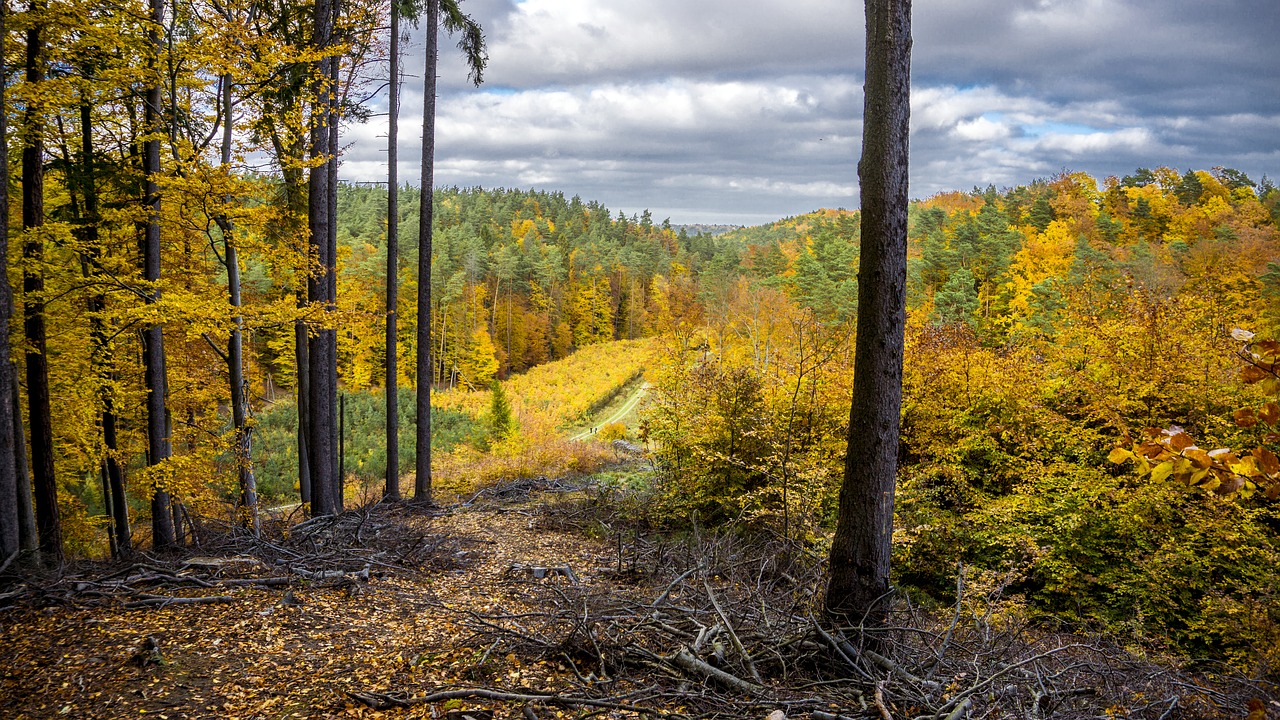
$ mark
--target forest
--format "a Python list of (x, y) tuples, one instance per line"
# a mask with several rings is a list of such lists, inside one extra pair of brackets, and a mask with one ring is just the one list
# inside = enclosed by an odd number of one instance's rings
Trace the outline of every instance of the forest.
[[(676, 225), (552, 189), (439, 186), (432, 181), (430, 131), (417, 183), (339, 181), (340, 128), (363, 119), (383, 77), (398, 77), (400, 22), (420, 23), (455, 41), (477, 85), (486, 66), (482, 31), (456, 2), (177, 3), (118, 8), (76, 0), (0, 10), (0, 327), (0, 639), (21, 652), (1, 664), (0, 715), (314, 717), (384, 712), (406, 717), (631, 717), (1245, 717), (1261, 720), (1280, 712), (1280, 245), (1280, 187), (1230, 168), (1137, 168), (1121, 178), (1066, 171), (1015, 186), (948, 191), (904, 204), (906, 265), (899, 427), (887, 539), (892, 586), (860, 620), (823, 606), (848, 469), (874, 460), (856, 455), (855, 365), (871, 213), (832, 207), (758, 226)], [(428, 41), (425, 95), (435, 97), (435, 39)]]

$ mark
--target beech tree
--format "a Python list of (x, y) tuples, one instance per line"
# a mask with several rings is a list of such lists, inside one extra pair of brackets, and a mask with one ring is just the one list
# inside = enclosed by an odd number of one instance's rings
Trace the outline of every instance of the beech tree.
[(477, 86), (482, 82), (484, 68), (487, 62), (482, 31), (479, 25), (459, 9), (459, 0), (427, 0), (426, 37), (420, 202), (417, 312), (418, 317), (416, 357), (417, 379), (415, 501), (428, 503), (432, 501), (431, 476), (431, 423), (430, 412), (432, 373), (432, 310), (431, 287), (433, 196), (434, 132), (438, 48), (437, 33), (442, 21), (445, 31), (461, 33), (458, 45), (468, 63), (470, 80)]
[[(158, 31), (163, 26), (164, 0), (151, 0), (147, 42), (152, 76), (145, 92), (143, 130), (146, 135), (143, 145), (144, 180), (143, 203), (147, 217), (144, 230), (143, 251), (143, 277), (152, 286), (148, 291), (148, 302), (157, 303), (160, 299), (159, 283), (161, 270), (160, 198), (157, 182), (161, 172), (160, 139), (164, 132), (160, 80), (159, 58), (162, 51), (162, 40)], [(148, 464), (154, 468), (171, 456), (170, 434), (167, 419), (167, 381), (162, 326), (158, 321), (144, 328), (143, 356), (147, 397)], [(151, 501), (153, 544), (158, 549), (176, 544), (176, 536), (171, 509), (171, 500), (162, 480), (157, 479)]]
[(911, 0), (866, 0), (866, 45), (863, 142), (859, 171), (862, 210), (857, 325), (854, 360), (854, 377), (844, 478), (840, 494), (837, 526), (830, 555), (830, 575), (825, 602), (827, 612), (835, 617), (874, 626), (882, 623), (886, 613), (882, 601), (889, 592), (890, 556), (902, 393), (902, 376), (906, 306), (906, 287), (911, 21)]

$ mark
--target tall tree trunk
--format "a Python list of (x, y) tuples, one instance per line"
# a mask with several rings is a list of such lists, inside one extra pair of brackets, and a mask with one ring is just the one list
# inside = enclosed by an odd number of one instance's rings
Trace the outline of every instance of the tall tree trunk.
[(388, 150), (388, 183), (386, 293), (386, 330), (385, 334), (386, 356), (386, 474), (385, 497), (396, 500), (400, 499), (398, 443), (399, 439), (397, 330), (398, 278), (398, 125), (400, 78), (400, 0), (392, 0), (390, 19), (390, 60)]
[[(160, 136), (163, 130), (159, 68), (161, 41), (158, 29), (163, 21), (163, 0), (150, 0), (150, 26), (147, 33), (151, 54), (152, 81), (145, 94), (144, 127), (149, 137), (144, 143), (144, 205), (147, 215), (143, 248), (144, 279), (153, 285), (147, 301), (154, 304), (160, 300), (159, 283), (161, 272), (160, 201), (157, 183), (160, 171)], [(158, 322), (143, 330), (145, 383), (148, 391), (147, 408), (148, 462), (154, 467), (171, 457), (171, 445), (166, 423), (167, 403), (167, 376), (162, 327)], [(176, 545), (170, 496), (166, 489), (157, 484), (152, 497), (152, 524), (153, 546), (158, 549)]]
[[(325, 293), (329, 300), (328, 308), (331, 313), (337, 310), (337, 283), (336, 279), (338, 214), (338, 171), (340, 148), (339, 141), (341, 100), (339, 95), (340, 79), (340, 58), (335, 55), (329, 59), (329, 86), (330, 90), (328, 110), (327, 139), (328, 144), (327, 161), (328, 178), (327, 195), (328, 233), (326, 247), (328, 260), (325, 271), (326, 288)], [(326, 357), (326, 379), (331, 407), (338, 403), (337, 350), (337, 328), (328, 328), (322, 336)], [(331, 422), (331, 458), (336, 465), (333, 475), (333, 491), (336, 513), (344, 510), (344, 476), (340, 456), (341, 452), (340, 443), (341, 431), (338, 423)], [(341, 11), (341, 0), (332, 0), (332, 23), (331, 44), (337, 44), (338, 22)]]
[[(300, 502), (304, 505), (310, 504), (312, 499), (312, 489), (309, 446), (310, 428), (310, 386), (309, 333), (305, 320), (300, 318), (295, 321), (295, 352), (298, 476)], [(299, 278), (300, 287), (296, 291), (296, 304), (298, 308), (305, 308), (307, 304), (305, 282)]]
[(840, 493), (838, 521), (830, 556), (830, 577), (825, 602), (827, 612), (835, 617), (872, 626), (883, 625), (886, 616), (895, 485), (899, 439), (905, 318), (910, 90), (911, 0), (866, 0), (867, 37), (864, 100), (863, 152), (859, 167), (862, 212), (857, 334), (855, 344), (853, 392), (844, 479)]
[[(227, 357), (232, 415), (235, 439), (235, 452), (242, 506), (248, 514), (246, 521), (256, 536), (260, 531), (257, 490), (252, 458), (252, 436), (248, 421), (249, 410), (246, 395), (243, 356), (243, 324), (240, 274), (234, 225), (224, 212), (216, 220), (223, 237), (225, 262), (230, 303), (233, 309), (233, 323), (228, 343)], [(231, 75), (225, 74), (221, 77), (223, 130), (221, 146), (221, 165), (229, 180), (231, 171), (233, 129)]]
[(34, 504), (26, 448), (27, 444), (22, 422), (20, 402), (19, 374), (15, 363), (10, 363), (10, 374), (12, 389), (13, 446), (14, 450), (17, 481), (17, 500), (20, 549), (31, 557), (33, 565), (39, 563), (39, 537), (34, 511)]
[[(23, 185), (22, 220), (26, 236), (24, 244), (24, 325), (27, 344), (26, 358), (35, 508), (42, 558), (48, 565), (60, 565), (62, 561), (62, 538), (56, 488), (47, 357), (43, 270), (44, 248), (43, 125), (40, 108), (28, 106), (25, 116), (25, 133), (22, 155), (22, 181)], [(26, 81), (34, 85), (44, 81), (43, 30), (39, 16), (44, 9), (38, 0), (34, 0), (29, 7), (36, 20), (27, 30)]]
[[(8, 277), (8, 193), (9, 173), (7, 151), (0, 154), (0, 441), (0, 452), (0, 563), (21, 549), (21, 537), (19, 507), (19, 482), (26, 483), (27, 479), (18, 475), (15, 437), (15, 399), (16, 387), (14, 383), (9, 331), (13, 310), (13, 293)], [(8, 7), (7, 0), (0, 0), (0, 78), (6, 77), (5, 64)], [(0, 148), (7, 148), (7, 105), (5, 101), (5, 84), (0, 81)]]
[[(88, 300), (92, 352), (91, 364), (98, 381), (102, 408), (100, 414), (105, 452), (102, 466), (104, 503), (109, 519), (108, 525), (113, 557), (125, 556), (132, 548), (127, 499), (125, 495), (122, 469), (118, 460), (117, 420), (110, 386), (115, 376), (111, 348), (102, 315), (106, 305), (104, 293), (96, 292)], [(94, 149), (92, 139), (92, 106), (88, 95), (82, 97), (80, 108), (81, 153), (82, 163), (80, 185), (85, 207), (81, 230), (83, 238), (82, 273), (87, 280), (99, 270), (99, 216)]]
[[(331, 134), (335, 119), (334, 57), (326, 57), (317, 61), (313, 80), (314, 98), (311, 132), (311, 158), (319, 162), (309, 170), (308, 220), (311, 251), (318, 264), (318, 271), (308, 279), (308, 298), (330, 314), (335, 306), (335, 249), (332, 243), (332, 163), (336, 162)], [(330, 327), (322, 327), (309, 336), (309, 422), (308, 445), (313, 515), (329, 515), (340, 511), (340, 500), (337, 496), (336, 438), (336, 331)], [(316, 0), (314, 11), (314, 45), (317, 50), (328, 51), (333, 36), (335, 16), (335, 0)]]
[(417, 306), (417, 332), (416, 357), (417, 377), (415, 502), (432, 503), (431, 451), (432, 323), (431, 280), (432, 260), (433, 178), (437, 59), (438, 53), (439, 0), (428, 0), (425, 28), (426, 38), (421, 172)]

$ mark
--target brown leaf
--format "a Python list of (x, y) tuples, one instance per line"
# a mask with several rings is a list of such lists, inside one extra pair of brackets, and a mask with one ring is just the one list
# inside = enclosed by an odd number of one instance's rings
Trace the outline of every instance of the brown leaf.
[(1240, 379), (1246, 383), (1255, 383), (1268, 377), (1268, 373), (1255, 365), (1250, 364), (1243, 367), (1240, 371)]
[(1273, 402), (1268, 402), (1257, 413), (1258, 417), (1269, 425), (1274, 427), (1280, 419), (1280, 404)]
[(1170, 446), (1177, 452), (1181, 452), (1195, 445), (1194, 441), (1186, 432), (1178, 432), (1171, 437), (1169, 441)]
[(1252, 453), (1253, 457), (1257, 460), (1258, 467), (1268, 475), (1274, 475), (1280, 472), (1280, 459), (1271, 451), (1265, 448), (1256, 448)]
[(1240, 427), (1247, 428), (1256, 425), (1258, 420), (1254, 412), (1251, 408), (1239, 408), (1233, 414), (1235, 423)]
[(1208, 469), (1212, 464), (1212, 459), (1206, 451), (1198, 448), (1190, 448), (1183, 455), (1191, 461), (1194, 466), (1199, 469)]

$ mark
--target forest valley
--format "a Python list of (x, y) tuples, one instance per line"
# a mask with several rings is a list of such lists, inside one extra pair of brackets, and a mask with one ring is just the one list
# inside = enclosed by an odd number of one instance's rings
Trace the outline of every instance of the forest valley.
[(877, 603), (885, 616), (834, 624), (822, 607), (851, 426), (860, 256), (872, 257), (860, 212), (830, 209), (713, 235), (546, 190), (434, 187), (432, 102), (424, 113), (424, 164), (419, 186), (338, 182), (339, 126), (362, 118), (398, 52), (401, 19), (430, 28), (423, 97), (435, 98), (436, 27), (453, 36), (477, 85), (485, 65), (482, 33), (454, 0), (313, 2), (151, 3), (124, 13), (73, 0), (0, 11), (0, 247), (0, 644), (0, 713), (6, 717), (511, 717), (1132, 718), (1280, 717), (1280, 188), (1231, 169), (1139, 169), (1122, 179), (1067, 172), (1018, 187), (949, 192), (910, 203), (902, 414), (892, 538), (892, 590)]
[[(245, 234), (242, 277), (255, 468), (264, 509), (260, 535), (245, 530), (220, 344), (229, 328), (224, 269), (209, 242), (175, 244), (164, 296), (175, 453), (165, 478), (186, 550), (154, 555), (146, 532), (150, 490), (138, 335), (127, 330), (140, 310), (123, 269), (135, 247), (115, 247), (121, 274), (86, 282), (70, 233), (47, 249), (49, 347), (60, 513), (71, 568), (56, 576), (8, 565), (6, 643), (26, 647), (92, 621), (131, 625), (144, 612), (148, 631), (103, 635), (124, 658), (173, 623), (229, 623), (309, 594), (329, 621), (382, 622), (340, 598), (368, 594), (400, 613), (441, 612), (447, 628), (397, 627), (376, 650), (367, 682), (329, 707), (442, 708), (452, 699), (596, 712), (703, 714), (735, 694), (733, 717), (779, 707), (833, 717), (892, 707), (916, 713), (988, 710), (1007, 717), (1046, 716), (1219, 717), (1273, 697), (1280, 619), (1275, 401), (1280, 308), (1280, 191), (1222, 169), (1181, 173), (1165, 168), (1101, 182), (1074, 172), (1013, 189), (947, 193), (912, 204), (902, 450), (893, 550), (902, 626), (880, 652), (823, 638), (809, 619), (834, 515), (847, 430), (860, 215), (833, 209), (709, 237), (551, 192), (451, 188), (434, 193), (436, 510), (405, 511), (379, 503), (386, 463), (381, 373), (385, 360), (385, 188), (339, 188), (338, 359), (344, 405), (345, 514), (302, 521), (298, 501), (293, 318), (299, 311), (279, 263), (291, 255), (268, 235)], [(128, 481), (129, 546), (120, 546), (104, 499), (102, 414), (107, 399), (118, 415), (115, 457)], [(299, 702), (241, 657), (262, 687), (200, 691), (249, 715)], [(96, 697), (87, 691), (41, 708), (17, 697), (37, 689), (17, 671), (5, 687), (13, 708), (36, 716)], [(415, 308), (400, 306), (402, 382), (412, 385)], [(112, 328), (112, 374), (103, 376), (91, 338), (95, 323)], [(184, 675), (208, 664), (172, 633), (156, 657), (184, 654)], [(414, 267), (413, 201), (401, 205), (403, 267)], [(847, 675), (846, 662), (871, 675), (817, 694), (794, 687)], [(546, 673), (547, 686), (503, 680), (512, 663)], [(588, 432), (639, 393), (642, 409)], [(400, 472), (413, 473), (413, 431), (404, 431)], [(604, 692), (597, 682), (625, 672), (638, 677)], [(165, 675), (160, 661), (141, 663), (148, 684)], [(991, 663), (965, 677), (965, 652)], [(630, 708), (650, 681), (658, 702)], [(67, 605), (75, 620), (35, 610)], [(709, 683), (690, 696), (679, 677)], [(680, 637), (689, 656), (666, 654)], [(456, 598), (487, 597), (481, 610)]]

